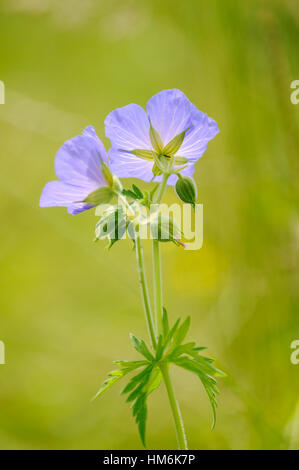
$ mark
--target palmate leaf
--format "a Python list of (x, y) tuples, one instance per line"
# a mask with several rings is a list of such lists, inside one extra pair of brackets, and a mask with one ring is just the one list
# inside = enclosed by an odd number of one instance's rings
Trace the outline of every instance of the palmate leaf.
[(98, 397), (114, 383), (119, 380), (130, 372), (135, 371), (135, 373), (124, 388), (121, 393), (127, 395), (126, 401), (132, 404), (132, 411), (137, 425), (141, 440), (145, 447), (146, 443), (147, 398), (153, 391), (159, 387), (162, 379), (162, 374), (161, 369), (165, 364), (170, 363), (190, 371), (198, 377), (202, 383), (210, 401), (213, 413), (213, 427), (215, 426), (216, 420), (216, 410), (217, 404), (216, 397), (218, 393), (216, 382), (216, 377), (226, 375), (215, 367), (212, 359), (201, 354), (205, 347), (197, 347), (195, 341), (183, 343), (190, 327), (190, 318), (188, 317), (181, 324), (179, 319), (170, 328), (166, 309), (163, 309), (162, 324), (162, 331), (157, 340), (154, 350), (153, 352), (143, 340), (139, 339), (133, 334), (130, 335), (133, 346), (137, 352), (143, 356), (142, 360), (136, 360), (130, 361), (122, 360), (114, 361), (118, 368), (109, 373), (107, 378), (104, 382), (94, 398)]
[[(119, 364), (122, 368), (114, 370), (108, 373), (108, 377), (102, 384), (100, 388), (97, 392), (92, 399), (92, 401), (96, 399), (97, 398), (112, 385), (130, 372), (136, 369), (141, 367), (145, 364), (147, 364), (147, 362), (143, 361), (116, 361), (114, 362)], [(122, 365), (122, 364), (126, 364), (123, 368)]]
[(190, 317), (187, 317), (178, 329), (177, 328), (173, 335), (173, 342), (174, 346), (180, 345), (185, 338), (187, 334), (190, 327)]
[[(178, 366), (188, 370), (197, 375), (201, 381), (205, 389), (211, 404), (213, 413), (213, 429), (216, 422), (216, 409), (217, 405), (216, 396), (218, 392), (215, 377), (220, 376), (225, 376), (225, 374), (214, 366), (213, 361), (211, 358), (201, 355), (200, 352), (206, 349), (205, 347), (197, 347), (195, 342), (190, 342), (182, 344), (188, 332), (190, 325), (190, 317), (187, 317), (179, 326), (180, 320), (178, 320), (170, 330), (169, 327), (167, 313), (166, 309), (163, 309), (162, 325), (163, 325), (163, 341), (161, 357), (164, 353), (163, 361), (170, 362)], [(159, 340), (157, 346), (157, 352), (159, 347)], [(156, 359), (161, 360), (157, 356)]]
[(140, 340), (132, 334), (130, 334), (130, 337), (133, 344), (133, 346), (136, 350), (138, 352), (146, 358), (150, 362), (154, 360), (154, 358), (146, 344), (143, 340)]
[(128, 393), (127, 402), (132, 402), (132, 409), (139, 432), (141, 440), (144, 446), (146, 445), (145, 435), (146, 433), (147, 407), (147, 397), (161, 384), (162, 375), (159, 367), (152, 364), (150, 364), (144, 368), (142, 372), (133, 377), (121, 393), (125, 394)]
[(143, 199), (143, 197), (144, 197), (142, 192), (134, 183), (132, 186), (132, 190), (130, 189), (124, 189), (122, 190), (122, 194), (133, 199)]
[(184, 354), (190, 354), (189, 348), (192, 343), (189, 343), (184, 346), (179, 346), (181, 355), (178, 358), (175, 354), (174, 355), (175, 351), (169, 356), (169, 360), (178, 366), (188, 370), (194, 373), (198, 376), (202, 383), (205, 389), (211, 404), (213, 413), (213, 421), (212, 428), (214, 428), (216, 423), (216, 409), (217, 405), (216, 396), (219, 392), (216, 383), (215, 376), (225, 375), (222, 371), (213, 366), (213, 360), (207, 357), (199, 355), (196, 351), (195, 356), (191, 358)]

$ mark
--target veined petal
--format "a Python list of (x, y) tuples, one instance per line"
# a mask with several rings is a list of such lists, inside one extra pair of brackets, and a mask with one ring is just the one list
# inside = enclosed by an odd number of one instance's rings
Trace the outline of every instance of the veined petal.
[(75, 137), (65, 142), (63, 146), (58, 151), (55, 158), (55, 170), (58, 177), (63, 182), (74, 185), (81, 186), (91, 181), (95, 182), (99, 186), (107, 185), (101, 169), (101, 157), (107, 161), (107, 156), (103, 145), (94, 132), (93, 128), (89, 127), (84, 131), (84, 135)]
[[(153, 180), (153, 171), (154, 161), (152, 162), (141, 159), (130, 153), (122, 150), (112, 148), (109, 150), (109, 154), (111, 161), (110, 165), (113, 172), (122, 178), (139, 178), (147, 182), (153, 181), (158, 182), (162, 180), (162, 175), (156, 176)], [(192, 176), (194, 172), (194, 166), (190, 164), (180, 172), (184, 176)], [(177, 175), (171, 175), (168, 180), (167, 185), (174, 185), (177, 179)], [(175, 168), (179, 168), (177, 165)]]
[(73, 204), (69, 205), (67, 209), (68, 213), (72, 214), (73, 215), (78, 214), (82, 212), (90, 209), (94, 207), (94, 206), (91, 205), (86, 203), (75, 203), (77, 204)]
[(200, 111), (192, 104), (192, 115), (191, 113), (192, 128), (187, 131), (183, 142), (177, 153), (177, 155), (185, 157), (190, 161), (196, 162), (202, 155), (205, 151), (207, 147), (207, 143), (217, 135), (219, 131), (218, 127), (216, 122), (206, 114)]
[(190, 127), (190, 121), (192, 105), (184, 93), (177, 89), (168, 89), (170, 90), (165, 90), (153, 96), (147, 103), (147, 112), (150, 118), (152, 126), (157, 130), (162, 139), (164, 146), (168, 144), (173, 138)]
[(77, 203), (84, 200), (88, 195), (91, 192), (98, 188), (92, 184), (88, 187), (83, 187), (73, 186), (60, 181), (52, 181), (47, 183), (43, 189), (40, 199), (39, 207), (46, 207), (63, 206), (68, 207), (70, 204)]
[(111, 141), (113, 147), (116, 148), (125, 150), (144, 149), (151, 150), (152, 147), (149, 136), (149, 126), (150, 128), (149, 120), (144, 110), (139, 106), (135, 104), (131, 104), (117, 109), (111, 112), (105, 119), (105, 131), (106, 135)]
[(94, 141), (100, 157), (104, 162), (108, 164), (109, 162), (108, 155), (104, 146), (102, 142), (97, 135), (95, 130), (93, 126), (87, 126), (83, 132), (83, 136), (86, 136), (91, 138), (95, 140)]
[(129, 178), (134, 177), (139, 178), (145, 181), (149, 181), (153, 178), (152, 167), (153, 169), (154, 160), (150, 161), (136, 156), (128, 151), (113, 148), (109, 150), (109, 154), (111, 161), (111, 169), (113, 173), (117, 174), (118, 177), (122, 178)]

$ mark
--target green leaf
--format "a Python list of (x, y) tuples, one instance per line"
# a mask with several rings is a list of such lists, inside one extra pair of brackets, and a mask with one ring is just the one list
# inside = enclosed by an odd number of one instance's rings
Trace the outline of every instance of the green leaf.
[(148, 361), (141, 360), (139, 361), (131, 361), (121, 360), (112, 361), (120, 367), (129, 368), (131, 368), (131, 370), (147, 365), (148, 365)]
[(132, 184), (132, 189), (133, 187), (134, 192), (136, 195), (138, 199), (142, 199), (143, 198), (143, 194), (139, 188), (134, 184)]
[(144, 392), (148, 395), (158, 388), (160, 384), (162, 379), (162, 375), (161, 371), (159, 367), (154, 367), (151, 373), (151, 374), (150, 378), (144, 389)]
[(143, 340), (140, 340), (137, 338), (132, 334), (130, 334), (130, 337), (133, 344), (133, 346), (136, 350), (138, 352), (151, 362), (154, 361), (154, 357), (153, 356), (149, 350), (146, 344)]
[(132, 409), (133, 415), (137, 424), (141, 440), (144, 446), (146, 445), (145, 439), (145, 435), (147, 414), (147, 404), (146, 402), (148, 394), (147, 387), (152, 375), (152, 365), (148, 365), (141, 373), (131, 379), (129, 383), (125, 388), (122, 393), (126, 393), (131, 392), (127, 399), (128, 402), (133, 401)]
[(164, 349), (163, 337), (161, 334), (158, 339), (158, 341), (156, 347), (156, 356), (155, 358), (157, 362), (162, 358), (163, 353)]
[(123, 195), (129, 197), (134, 198), (132, 199), (137, 199), (137, 196), (136, 195), (132, 190), (128, 189), (123, 189), (122, 192)]
[(168, 316), (167, 311), (165, 307), (163, 307), (162, 319), (163, 335), (165, 337), (166, 337), (169, 331), (169, 327)]
[(174, 155), (179, 149), (181, 146), (184, 140), (185, 136), (185, 134), (187, 130), (184, 131), (174, 137), (163, 149), (163, 154), (170, 156)]
[(129, 368), (111, 371), (108, 375), (109, 378), (105, 380), (100, 388), (91, 400), (93, 401), (97, 398), (112, 385), (117, 381), (125, 376), (125, 375), (133, 370), (132, 368), (128, 367)]
[(174, 345), (178, 345), (182, 343), (182, 342), (185, 338), (190, 327), (190, 316), (188, 316), (181, 325), (175, 333), (173, 337), (173, 339)]
[(134, 199), (141, 199), (143, 198), (143, 194), (139, 188), (134, 184), (132, 186), (133, 190), (128, 189), (124, 189), (122, 190), (122, 194), (128, 197), (130, 197)]
[(147, 411), (147, 396), (160, 386), (162, 375), (159, 367), (150, 364), (141, 372), (132, 378), (128, 384), (121, 393), (129, 393), (127, 400), (128, 402), (132, 402), (132, 410), (139, 432), (143, 445), (146, 446), (145, 438)]
[(213, 413), (213, 421), (212, 428), (214, 428), (216, 421), (216, 409), (217, 405), (216, 396), (219, 392), (216, 385), (216, 381), (213, 376), (215, 374), (215, 370), (209, 361), (203, 361), (205, 362), (204, 366), (194, 359), (183, 356), (171, 361), (175, 364), (194, 373), (198, 376), (202, 383), (205, 389), (211, 404)]
[(121, 393), (124, 394), (128, 393), (129, 392), (135, 388), (138, 384), (139, 383), (151, 372), (152, 368), (152, 364), (150, 364), (144, 368), (140, 373), (130, 379), (130, 381), (124, 388)]
[(168, 347), (167, 346), (171, 341), (175, 332), (176, 332), (178, 326), (180, 322), (180, 319), (178, 319), (173, 326), (168, 332), (168, 333), (165, 338), (164, 343), (164, 348)]
[(175, 348), (170, 350), (167, 356), (166, 356), (169, 361), (171, 361), (180, 356), (183, 354), (187, 354), (192, 355), (192, 354), (194, 351), (195, 342), (191, 342), (175, 347)]

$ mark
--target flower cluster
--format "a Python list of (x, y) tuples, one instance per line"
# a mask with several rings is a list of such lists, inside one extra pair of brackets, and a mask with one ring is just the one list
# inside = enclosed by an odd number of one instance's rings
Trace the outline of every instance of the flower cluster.
[(207, 147), (207, 143), (219, 132), (216, 122), (206, 114), (198, 110), (179, 89), (169, 89), (154, 95), (147, 103), (146, 111), (137, 104), (130, 104), (112, 111), (105, 119), (105, 133), (112, 145), (108, 153), (92, 126), (87, 127), (82, 135), (68, 140), (59, 150), (55, 159), (55, 170), (59, 180), (50, 182), (44, 187), (40, 200), (40, 207), (65, 206), (70, 214), (76, 214), (94, 207), (101, 202), (106, 202), (117, 188), (117, 184), (112, 182), (111, 173), (120, 178), (134, 177), (146, 181), (160, 181), (166, 171), (170, 172), (166, 183), (174, 186), (179, 176), (189, 177), (193, 175), (195, 162), (202, 156)]

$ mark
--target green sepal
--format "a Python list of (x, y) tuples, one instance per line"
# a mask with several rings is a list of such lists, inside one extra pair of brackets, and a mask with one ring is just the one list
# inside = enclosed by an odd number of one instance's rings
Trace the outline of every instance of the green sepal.
[(149, 134), (152, 145), (154, 149), (158, 154), (161, 153), (163, 147), (163, 143), (161, 138), (159, 134), (156, 129), (154, 129), (150, 122), (150, 127)]
[(100, 204), (109, 203), (112, 198), (114, 194), (113, 190), (109, 187), (104, 186), (106, 187), (101, 187), (90, 193), (82, 202), (83, 202), (96, 206)]
[(155, 153), (151, 150), (145, 149), (134, 149), (129, 152), (136, 156), (143, 159), (152, 161), (153, 159), (153, 153)]
[(163, 153), (168, 156), (176, 155), (174, 154), (178, 151), (182, 144), (184, 140), (185, 136), (187, 130), (184, 131), (174, 137), (163, 149)]
[(154, 176), (158, 176), (162, 174), (162, 170), (158, 167), (157, 163), (154, 163), (152, 170), (152, 172)]
[(101, 161), (101, 165), (103, 174), (106, 181), (109, 187), (113, 187), (113, 175), (108, 165), (102, 160)]
[(188, 161), (188, 159), (186, 157), (176, 156), (174, 158), (174, 164), (177, 165), (183, 165), (187, 163)]

